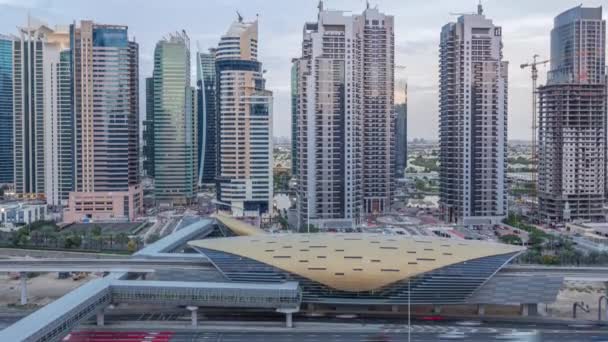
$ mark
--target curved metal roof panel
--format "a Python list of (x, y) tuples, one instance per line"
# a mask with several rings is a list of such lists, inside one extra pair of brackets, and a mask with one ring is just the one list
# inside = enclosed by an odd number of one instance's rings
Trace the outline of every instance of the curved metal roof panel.
[(252, 259), (309, 279), (337, 290), (354, 292), (375, 290), (398, 281), (406, 279), (447, 266), (489, 256), (518, 253), (524, 247), (487, 242), (423, 237), (407, 237), (371, 234), (318, 234), (259, 235), (191, 241), (190, 246), (228, 253)]

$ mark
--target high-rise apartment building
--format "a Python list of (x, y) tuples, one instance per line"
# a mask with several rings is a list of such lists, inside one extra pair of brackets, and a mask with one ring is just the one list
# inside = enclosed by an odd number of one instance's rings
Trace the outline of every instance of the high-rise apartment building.
[(44, 163), (45, 167), (44, 174), (45, 197), (48, 204), (54, 206), (67, 206), (69, 192), (73, 190), (73, 136), (72, 99), (69, 31), (66, 27), (46, 32), (46, 40), (44, 44), (43, 62), (44, 132)]
[(298, 208), (301, 228), (308, 223), (322, 229), (354, 226), (364, 214), (387, 211), (390, 207), (393, 190), (395, 157), (394, 68), (394, 31), (393, 17), (383, 14), (376, 8), (368, 8), (360, 15), (346, 15), (343, 11), (324, 10), (320, 1), (317, 22), (305, 24), (303, 32), (302, 56), (294, 60), (292, 70), (292, 104), (296, 119), (293, 124), (296, 134), (298, 189)]
[(170, 35), (157, 43), (154, 54), (153, 88), (154, 106), (154, 160), (155, 198), (157, 203), (165, 205), (182, 205), (190, 203), (196, 195), (196, 188), (198, 177), (196, 94), (195, 90), (191, 85), (190, 52), (190, 43), (189, 38), (185, 32), (177, 32)]
[(127, 26), (99, 24), (91, 21), (81, 21), (70, 26), (70, 42), (72, 73), (74, 128), (74, 191), (69, 194), (69, 210), (64, 213), (64, 221), (78, 221), (94, 219), (132, 220), (142, 211), (142, 189), (140, 184), (139, 163), (139, 111), (138, 44), (128, 39), (128, 30)]
[(448, 222), (472, 225), (493, 224), (501, 221), (507, 213), (506, 173), (508, 68), (508, 63), (503, 60), (501, 27), (494, 25), (491, 20), (486, 18), (480, 5), (476, 14), (467, 14), (460, 16), (456, 22), (445, 25), (442, 29), (440, 40), (439, 70), (440, 74), (439, 105), (440, 114), (439, 123), (440, 145), (439, 157), (440, 165), (439, 172), (440, 208), (443, 219)]
[(555, 18), (554, 27), (551, 32), (551, 69), (548, 74), (547, 85), (538, 88), (538, 109), (539, 113), (538, 132), (539, 141), (538, 152), (538, 195), (540, 218), (545, 222), (550, 223), (574, 220), (604, 220), (603, 208), (606, 196), (606, 174), (607, 132), (605, 55), (606, 47), (606, 22), (602, 18), (602, 8), (587, 8), (579, 6), (562, 13)]
[(59, 27), (52, 29), (44, 24), (30, 18), (26, 27), (20, 28), (20, 36), (14, 42), (13, 92), (14, 96), (14, 154), (15, 160), (14, 169), (16, 192), (25, 197), (46, 198), (47, 203), (52, 206), (62, 206), (67, 204), (68, 195), (72, 188), (72, 130), (71, 76), (69, 55), (70, 43), (68, 29)]
[(239, 15), (239, 20), (232, 23), (227, 32), (221, 38), (215, 56), (218, 127), (218, 174), (216, 186), (217, 198), (223, 209), (228, 210), (235, 216), (256, 216), (272, 210), (273, 183), (272, 130), (272, 107), (273, 99), (272, 92), (265, 88), (262, 65), (257, 59), (258, 51), (258, 22), (244, 22)]
[(291, 145), (291, 150), (292, 176), (297, 177), (299, 172), (298, 159), (298, 90), (298, 66), (297, 59), (292, 59), (291, 76)]
[(199, 161), (198, 172), (198, 184), (208, 184), (215, 183), (217, 159), (217, 122), (218, 118), (216, 114), (216, 82), (215, 59), (215, 49), (210, 49), (208, 53), (197, 53), (197, 82), (198, 144)]
[(14, 159), (13, 138), (14, 134), (13, 129), (13, 50), (14, 38), (0, 34), (0, 122), (2, 123), (0, 126), (0, 185), (5, 184), (12, 184), (14, 179)]

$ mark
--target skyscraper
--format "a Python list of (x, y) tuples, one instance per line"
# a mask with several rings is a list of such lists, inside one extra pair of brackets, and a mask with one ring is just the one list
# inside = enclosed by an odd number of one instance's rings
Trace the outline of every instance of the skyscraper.
[(155, 198), (157, 203), (169, 205), (181, 205), (188, 204), (196, 195), (196, 187), (198, 176), (196, 95), (195, 90), (191, 85), (190, 52), (190, 43), (189, 38), (185, 32), (177, 32), (170, 35), (157, 43), (154, 54), (153, 84), (154, 88), (154, 158)]
[(14, 159), (13, 138), (14, 134), (13, 129), (13, 50), (14, 38), (8, 36), (0, 35), (0, 122), (2, 123), (0, 126), (0, 184), (12, 184), (14, 179)]
[(368, 8), (360, 15), (346, 15), (340, 11), (324, 10), (320, 1), (317, 22), (304, 24), (301, 58), (294, 60), (292, 70), (292, 95), (296, 121), (294, 125), (297, 130), (298, 206), (301, 228), (308, 222), (320, 228), (353, 227), (364, 213), (382, 212), (390, 208), (393, 188), (395, 159), (394, 114), (394, 48), (393, 17), (380, 13), (377, 8)]
[(14, 134), (14, 152), (15, 160), (14, 169), (16, 192), (25, 197), (46, 198), (48, 204), (52, 206), (67, 205), (68, 194), (72, 189), (72, 133), (73, 129), (72, 118), (71, 90), (69, 49), (70, 45), (68, 29), (60, 27), (53, 29), (34, 19), (28, 17), (28, 25), (20, 29), (20, 37), (14, 41), (13, 93), (14, 97), (14, 129), (7, 139)]
[(395, 105), (396, 121), (395, 133), (396, 137), (395, 140), (396, 146), (395, 151), (396, 155), (395, 160), (395, 171), (397, 177), (403, 177), (407, 163), (407, 114), (407, 83), (404, 89), (403, 100), (399, 103)]
[(208, 53), (197, 53), (197, 92), (198, 106), (197, 110), (198, 116), (198, 148), (199, 156), (198, 179), (199, 184), (215, 183), (217, 159), (217, 134), (216, 95), (215, 49), (210, 49)]
[(139, 176), (139, 121), (138, 44), (128, 39), (128, 30), (127, 26), (98, 24), (91, 21), (81, 21), (79, 25), (75, 23), (70, 26), (74, 124), (74, 191), (69, 194), (69, 209), (64, 216), (65, 221), (74, 221), (102, 219), (132, 220), (142, 211), (142, 192)]
[(53, 31), (42, 24), (29, 22), (27, 26), (19, 29), (19, 35), (14, 42), (13, 55), (13, 92), (14, 126), (14, 180), (16, 193), (24, 197), (36, 197), (43, 198), (45, 190), (44, 181), (45, 162), (44, 153), (44, 65), (46, 34)]
[(273, 184), (272, 131), (272, 92), (265, 89), (265, 80), (263, 76), (262, 64), (257, 60), (258, 44), (258, 22), (244, 22), (239, 15), (239, 20), (232, 23), (229, 29), (221, 38), (216, 53), (216, 82), (218, 125), (217, 130), (219, 137), (218, 175), (216, 188), (218, 201), (222, 204), (222, 209), (230, 210), (234, 216), (255, 216), (268, 212), (272, 209)]
[(154, 77), (147, 77), (145, 80), (146, 108), (146, 117), (143, 123), (144, 127), (143, 136), (144, 145), (143, 150), (144, 160), (143, 162), (144, 174), (149, 177), (154, 177)]
[(477, 14), (467, 14), (460, 16), (456, 22), (445, 25), (442, 29), (440, 41), (439, 135), (440, 133), (439, 170), (440, 209), (444, 221), (468, 225), (491, 224), (499, 222), (507, 213), (506, 182), (507, 102), (507, 87), (508, 63), (503, 61), (501, 27), (495, 26), (490, 19), (485, 18), (480, 4)]
[(542, 220), (549, 223), (576, 220), (604, 220), (603, 207), (606, 195), (606, 136), (607, 132), (605, 55), (606, 45), (606, 23), (602, 18), (602, 8), (586, 8), (578, 6), (559, 14), (554, 21), (554, 27), (551, 32), (551, 69), (548, 74), (547, 85), (538, 88), (538, 108), (539, 112), (538, 133), (539, 140), (538, 169), (538, 195), (540, 216)]
[(292, 59), (291, 76), (291, 145), (292, 176), (297, 176), (299, 172), (298, 159), (298, 82), (298, 66), (297, 59)]
[(73, 190), (73, 173), (72, 164), (73, 152), (72, 148), (73, 142), (72, 98), (69, 31), (66, 27), (47, 32), (43, 55), (44, 103), (43, 109), (44, 113), (44, 163), (45, 167), (44, 174), (45, 197), (48, 204), (54, 206), (67, 206), (69, 192)]

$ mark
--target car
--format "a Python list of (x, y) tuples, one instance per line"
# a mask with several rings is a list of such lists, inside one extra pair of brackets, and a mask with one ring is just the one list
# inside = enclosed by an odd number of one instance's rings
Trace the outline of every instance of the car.
[(506, 333), (496, 336), (497, 340), (520, 341), (518, 342), (533, 342), (540, 341), (540, 337), (538, 331), (514, 331)]
[(463, 332), (456, 331), (453, 331), (445, 333), (438, 335), (438, 336), (440, 340), (445, 340), (464, 339), (468, 336), (463, 333)]
[(456, 325), (463, 326), (470, 326), (468, 327), (478, 326), (482, 325), (482, 322), (478, 321), (460, 321), (462, 322), (457, 322)]
[(442, 321), (443, 319), (443, 317), (438, 315), (431, 315), (429, 316), (424, 316), (420, 319), (422, 320), (425, 321)]

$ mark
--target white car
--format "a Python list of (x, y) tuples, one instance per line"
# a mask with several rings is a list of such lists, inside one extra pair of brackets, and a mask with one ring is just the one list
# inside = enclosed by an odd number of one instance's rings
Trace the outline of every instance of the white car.
[(505, 333), (497, 336), (496, 339), (501, 340), (515, 341), (526, 342), (533, 342), (540, 341), (540, 337), (538, 331), (530, 331), (526, 332), (522, 331), (512, 331), (514, 332)]
[(464, 339), (468, 336), (463, 333), (464, 332), (453, 331), (451, 332), (444, 333), (438, 336), (440, 338), (438, 339), (444, 340), (446, 339), (451, 340), (460, 339)]

